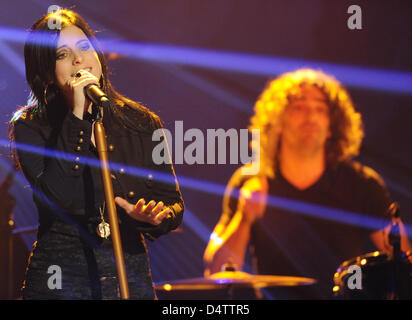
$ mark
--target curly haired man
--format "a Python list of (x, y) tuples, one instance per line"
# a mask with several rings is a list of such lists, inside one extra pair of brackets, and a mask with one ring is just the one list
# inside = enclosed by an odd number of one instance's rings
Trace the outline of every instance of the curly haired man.
[[(355, 111), (352, 101), (347, 91), (335, 78), (322, 72), (309, 69), (301, 69), (281, 75), (270, 81), (257, 100), (249, 129), (260, 129), (260, 144), (251, 146), (260, 150), (260, 172), (255, 176), (244, 175), (240, 167), (233, 175), (227, 186), (223, 202), (223, 213), (213, 232), (204, 255), (205, 276), (220, 271), (223, 265), (230, 261), (242, 269), (246, 257), (251, 256), (255, 272), (265, 274), (310, 277), (318, 280), (316, 285), (301, 290), (283, 288), (271, 291), (269, 298), (292, 299), (323, 299), (331, 297), (334, 272), (343, 261), (374, 250), (388, 250), (389, 245), (386, 237), (383, 233), (386, 215), (390, 202), (389, 194), (382, 179), (374, 170), (353, 160), (358, 154), (364, 134), (361, 114)], [(408, 238), (402, 237), (402, 250), (409, 250)]]

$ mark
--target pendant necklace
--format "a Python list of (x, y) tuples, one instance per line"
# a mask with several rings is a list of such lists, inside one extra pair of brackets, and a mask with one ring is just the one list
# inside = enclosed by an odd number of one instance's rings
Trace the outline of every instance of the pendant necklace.
[(110, 227), (109, 223), (105, 222), (104, 218), (105, 202), (104, 202), (102, 206), (99, 207), (99, 210), (101, 219), (101, 223), (97, 226), (96, 231), (99, 236), (99, 237), (107, 239), (110, 235)]

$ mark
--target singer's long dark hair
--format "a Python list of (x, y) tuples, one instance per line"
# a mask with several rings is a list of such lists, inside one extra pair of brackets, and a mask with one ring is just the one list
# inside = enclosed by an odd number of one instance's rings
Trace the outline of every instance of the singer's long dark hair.
[(122, 126), (132, 129), (145, 130), (141, 123), (145, 123), (148, 130), (158, 127), (161, 123), (159, 118), (152, 111), (138, 103), (118, 93), (113, 87), (108, 77), (108, 68), (106, 60), (94, 33), (82, 17), (74, 11), (63, 9), (44, 16), (33, 25), (30, 30), (24, 46), (24, 52), (26, 72), (26, 79), (31, 89), (29, 99), (26, 106), (18, 109), (10, 122), (9, 131), (9, 136), (12, 143), (12, 155), (18, 167), (18, 161), (13, 147), (14, 137), (14, 121), (25, 112), (31, 116), (47, 122), (51, 126), (59, 125), (68, 111), (66, 100), (57, 85), (55, 80), (56, 54), (57, 44), (61, 29), (71, 25), (76, 26), (82, 30), (96, 51), (102, 68), (102, 75), (100, 81), (100, 86), (107, 95), (112, 105), (109, 111)]

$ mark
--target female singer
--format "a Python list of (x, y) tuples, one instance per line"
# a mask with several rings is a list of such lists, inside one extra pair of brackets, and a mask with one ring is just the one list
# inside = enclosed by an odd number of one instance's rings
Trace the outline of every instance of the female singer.
[[(22, 291), (23, 299), (119, 299), (119, 288), (108, 220), (103, 186), (93, 130), (97, 108), (85, 95), (84, 88), (90, 84), (98, 84), (110, 100), (111, 106), (102, 110), (103, 122), (106, 132), (112, 179), (131, 299), (154, 299), (155, 297), (144, 237), (152, 240), (176, 228), (182, 221), (184, 205), (172, 164), (155, 164), (152, 158), (152, 151), (156, 144), (152, 139), (153, 131), (163, 128), (159, 117), (145, 107), (124, 97), (114, 90), (108, 78), (108, 67), (94, 35), (87, 23), (75, 12), (63, 9), (45, 16), (32, 26), (24, 48), (27, 81), (31, 89), (32, 101), (14, 115), (10, 125), (10, 136), (13, 142), (16, 160), (33, 189), (33, 198), (38, 210), (39, 224), (37, 239), (30, 256)], [(166, 181), (158, 177), (171, 177)]]

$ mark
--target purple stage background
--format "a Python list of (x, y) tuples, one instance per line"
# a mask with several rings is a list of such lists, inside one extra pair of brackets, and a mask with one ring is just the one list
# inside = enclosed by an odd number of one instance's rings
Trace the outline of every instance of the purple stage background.
[[(116, 89), (127, 96), (148, 106), (164, 120), (165, 127), (174, 130), (174, 121), (183, 120), (185, 130), (199, 127), (205, 134), (207, 129), (246, 129), (254, 102), (270, 76), (275, 76), (288, 65), (289, 59), (297, 60), (293, 66), (323, 66), (331, 64), (339, 70), (338, 79), (347, 83), (356, 107), (363, 115), (366, 134), (359, 159), (380, 173), (389, 187), (392, 198), (400, 203), (402, 216), (407, 223), (412, 223), (412, 158), (411, 145), (412, 89), (411, 6), (408, 1), (331, 1), (325, 0), (303, 1), (176, 0), (172, 1), (160, 0), (75, 1), (8, 0), (0, 2), (0, 72), (1, 138), (0, 179), (4, 179), (12, 163), (8, 156), (7, 135), (7, 123), (16, 107), (26, 103), (28, 92), (24, 71), (23, 43), (18, 38), (18, 31), (27, 30), (53, 3), (79, 12), (97, 33), (99, 40), (110, 39), (107, 44), (111, 79)], [(238, 165), (176, 165), (175, 169), (177, 176), (197, 179), (200, 189), (180, 185), (187, 209), (181, 229), (148, 245), (154, 282), (203, 276), (202, 256), (209, 236), (220, 215), (222, 195), (204, 187), (203, 182), (212, 182), (224, 186)], [(14, 213), (17, 229), (37, 224), (37, 215), (26, 180), (19, 173), (11, 190), (17, 201)], [(350, 30), (347, 26), (347, 8), (352, 4), (358, 4), (362, 8), (363, 30)], [(222, 53), (250, 55), (244, 65)], [(22, 239), (29, 249), (35, 240), (35, 234), (25, 234)], [(116, 43), (127, 43), (126, 51), (118, 55), (111, 51), (116, 49)], [(390, 84), (402, 77), (403, 91), (391, 88)], [(16, 278), (21, 277), (21, 265), (16, 267)], [(172, 56), (170, 49), (179, 49), (178, 56)], [(371, 69), (377, 72), (376, 78), (368, 75)], [(349, 66), (357, 68), (355, 73), (349, 73)], [(185, 51), (194, 59), (186, 61)], [(382, 80), (389, 81), (382, 89)], [(362, 83), (350, 81), (362, 78)]]

